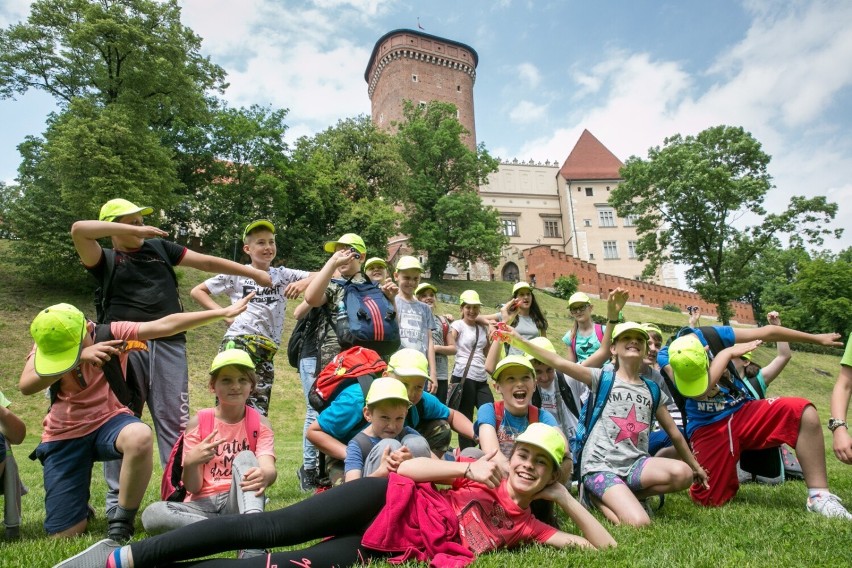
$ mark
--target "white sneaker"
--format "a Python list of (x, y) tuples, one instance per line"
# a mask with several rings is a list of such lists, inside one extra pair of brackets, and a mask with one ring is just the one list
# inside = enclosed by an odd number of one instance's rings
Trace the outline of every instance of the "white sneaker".
[(817, 513), (830, 518), (840, 518), (848, 520), (852, 520), (852, 514), (849, 513), (842, 504), (841, 499), (835, 495), (827, 492), (821, 492), (807, 499), (807, 508), (810, 512)]
[(109, 539), (104, 539), (94, 544), (80, 553), (57, 564), (53, 568), (103, 568), (110, 554), (122, 546), (118, 543)]

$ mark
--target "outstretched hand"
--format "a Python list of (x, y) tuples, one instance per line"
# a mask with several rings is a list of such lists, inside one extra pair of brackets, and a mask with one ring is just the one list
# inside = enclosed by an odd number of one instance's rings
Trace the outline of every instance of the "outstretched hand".
[(151, 226), (145, 225), (135, 226), (135, 230), (136, 236), (146, 239), (153, 238), (164, 238), (168, 236), (167, 232), (159, 228)]
[(822, 334), (816, 334), (815, 336), (818, 344), (831, 347), (836, 347), (843, 348), (844, 344), (840, 341), (840, 337), (841, 337), (839, 333), (826, 333)]
[(245, 311), (249, 303), (255, 296), (256, 292), (253, 291), (238, 301), (228, 306), (221, 308), (222, 312), (222, 317), (226, 319), (230, 318), (234, 318)]
[(626, 289), (618, 287), (609, 292), (607, 304), (607, 309), (608, 319), (613, 321), (619, 319), (619, 315), (629, 299), (629, 293)]
[(730, 347), (730, 352), (732, 357), (740, 357), (745, 354), (750, 352), (758, 348), (763, 342), (762, 340), (756, 340), (750, 342), (738, 343)]

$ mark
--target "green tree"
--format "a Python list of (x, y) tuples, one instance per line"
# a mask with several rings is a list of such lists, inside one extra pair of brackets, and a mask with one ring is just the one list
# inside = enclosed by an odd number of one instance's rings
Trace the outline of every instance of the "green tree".
[(454, 258), (461, 262), (482, 260), (492, 265), (496, 264), (501, 248), (509, 241), (502, 232), (499, 217), (495, 209), (483, 206), (477, 192), (480, 185), (487, 183), (487, 175), (497, 170), (498, 162), (489, 155), (482, 144), (472, 151), (464, 141), (469, 134), (456, 118), (456, 108), (453, 104), (434, 101), (424, 107), (405, 101), (403, 110), (404, 120), (398, 127), (397, 139), (401, 156), (410, 172), (398, 198), (406, 214), (401, 226), (403, 233), (409, 235), (411, 244), (415, 249), (428, 252), (428, 266), (433, 280), (440, 280), (450, 259)]
[[(768, 215), (763, 205), (772, 184), (767, 169), (770, 159), (756, 139), (739, 127), (717, 126), (703, 131), (696, 136), (675, 136), (665, 139), (664, 146), (651, 148), (646, 159), (630, 157), (621, 171), (623, 182), (611, 193), (610, 202), (621, 216), (634, 215), (637, 219), (637, 256), (648, 261), (643, 275), (651, 275), (666, 261), (687, 265), (687, 280), (705, 300), (716, 305), (720, 320), (727, 323), (732, 315), (729, 302), (744, 295), (752, 260), (780, 234), (797, 232), (808, 244), (819, 245), (826, 234), (839, 235), (842, 229), (828, 229), (838, 207), (821, 196), (811, 198), (793, 197), (784, 213)], [(741, 228), (743, 216), (748, 213), (758, 216), (758, 221)]]

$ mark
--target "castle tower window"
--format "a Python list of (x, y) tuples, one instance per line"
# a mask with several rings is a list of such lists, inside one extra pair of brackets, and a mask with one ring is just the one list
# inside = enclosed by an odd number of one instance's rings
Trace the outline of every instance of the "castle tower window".
[(412, 74), (412, 82), (418, 82), (418, 76), (416, 74)]

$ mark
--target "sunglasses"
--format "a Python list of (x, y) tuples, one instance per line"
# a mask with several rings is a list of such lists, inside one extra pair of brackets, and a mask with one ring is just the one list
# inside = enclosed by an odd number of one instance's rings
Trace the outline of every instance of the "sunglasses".
[(584, 304), (586, 305), (578, 306), (573, 306), (569, 307), (569, 311), (572, 313), (580, 313), (582, 312), (591, 306), (590, 304)]

